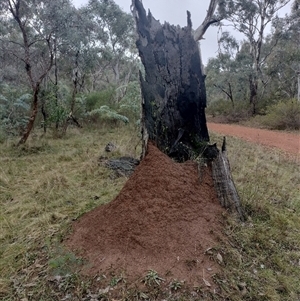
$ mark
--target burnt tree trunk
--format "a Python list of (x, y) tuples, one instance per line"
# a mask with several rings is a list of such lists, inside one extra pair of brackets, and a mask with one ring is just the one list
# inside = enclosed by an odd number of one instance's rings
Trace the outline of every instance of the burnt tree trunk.
[(189, 12), (188, 16), (188, 25), (183, 28), (173, 26), (167, 23), (161, 25), (151, 14), (147, 15), (140, 0), (133, 0), (134, 7), (133, 11), (136, 21), (138, 34), (137, 47), (143, 64), (145, 68), (145, 77), (140, 73), (141, 88), (143, 97), (142, 110), (142, 120), (143, 148), (145, 152), (148, 139), (154, 141), (160, 150), (170, 156), (182, 161), (190, 158), (193, 151), (198, 149), (209, 141), (209, 137), (206, 122), (205, 112), (206, 102), (206, 94), (204, 81), (205, 77), (201, 69), (201, 63), (198, 45), (192, 35), (192, 26)]
[[(198, 45), (192, 34), (192, 25), (189, 11), (187, 21), (188, 25), (183, 28), (166, 23), (162, 25), (150, 13), (146, 14), (145, 10), (140, 0), (132, 0), (132, 11), (135, 18), (138, 38), (136, 43), (145, 71), (144, 76), (140, 71), (140, 78), (143, 101), (142, 106), (142, 114), (143, 156), (145, 155), (149, 139), (153, 141), (161, 151), (180, 162), (190, 159), (194, 159), (202, 155), (211, 167), (216, 191), (222, 206), (237, 213), (243, 221), (245, 218), (235, 186), (232, 179), (228, 160), (226, 154), (224, 141), (222, 152), (217, 149), (216, 145), (208, 145), (209, 137), (206, 121), (205, 111), (206, 103), (205, 76), (202, 72), (202, 64)], [(204, 31), (200, 25), (199, 36), (203, 36)], [(211, 24), (213, 19), (207, 18)], [(217, 4), (213, 4), (211, 10)]]

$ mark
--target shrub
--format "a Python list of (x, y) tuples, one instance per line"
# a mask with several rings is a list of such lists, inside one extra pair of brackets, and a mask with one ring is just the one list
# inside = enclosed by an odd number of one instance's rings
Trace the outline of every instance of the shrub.
[(299, 130), (300, 128), (300, 103), (295, 99), (290, 99), (288, 100), (282, 100), (275, 104), (271, 105), (267, 107), (267, 115), (259, 117), (259, 121), (264, 125), (271, 129), (275, 129), (280, 130), (288, 129)]
[(249, 118), (250, 116), (250, 106), (246, 103), (241, 101), (237, 102), (235, 102), (233, 107), (231, 102), (227, 100), (219, 99), (221, 100), (214, 101), (210, 103), (207, 109), (207, 113), (208, 115), (212, 115), (213, 117), (220, 116), (225, 121), (223, 122), (233, 123), (245, 120)]
[(207, 111), (206, 109), (207, 114), (211, 115), (214, 117), (227, 114), (229, 107), (232, 107), (232, 104), (228, 101), (222, 100), (224, 99), (218, 99), (220, 100), (213, 101), (208, 104)]
[(87, 111), (91, 111), (96, 109), (104, 105), (108, 105), (112, 104), (115, 96), (115, 91), (114, 87), (111, 86), (100, 91), (91, 93), (86, 97), (86, 109)]
[(39, 96), (41, 104), (43, 104), (46, 115), (46, 120), (44, 120), (40, 113), (37, 118), (36, 123), (41, 123), (43, 126), (45, 121), (46, 123), (45, 125), (47, 129), (55, 126), (61, 127), (63, 126), (68, 115), (70, 111), (70, 104), (71, 92), (68, 86), (59, 82), (57, 86), (53, 85), (49, 85), (46, 89), (42, 89)]
[[(119, 120), (120, 121), (126, 124), (130, 122), (136, 122), (140, 119), (141, 96), (140, 87), (138, 81), (131, 81), (127, 85), (121, 86), (116, 89), (112, 86), (109, 87), (99, 92), (95, 92), (90, 94), (85, 98), (86, 108), (86, 112), (85, 116), (88, 117), (88, 121), (93, 123), (97, 123), (99, 122), (107, 124), (115, 125), (119, 124)], [(126, 93), (122, 98), (117, 101), (117, 94), (120, 90), (126, 88)]]
[(116, 123), (119, 121), (121, 121), (125, 123), (126, 125), (129, 121), (129, 119), (125, 116), (118, 113), (114, 110), (109, 107), (110, 106), (104, 105), (99, 108), (100, 109), (95, 109), (87, 113), (88, 116), (100, 116), (103, 122), (104, 121), (111, 121), (115, 123)]
[(11, 87), (4, 85), (0, 91), (0, 126), (2, 134), (1, 133), (2, 140), (9, 136), (16, 136), (20, 134), (28, 122), (29, 116), (30, 107), (31, 95), (27, 93), (22, 93)]
[(135, 81), (128, 83), (126, 94), (122, 99), (120, 103), (120, 113), (124, 114), (124, 115), (128, 116), (131, 121), (137, 121), (140, 119), (141, 101), (141, 94), (139, 82)]

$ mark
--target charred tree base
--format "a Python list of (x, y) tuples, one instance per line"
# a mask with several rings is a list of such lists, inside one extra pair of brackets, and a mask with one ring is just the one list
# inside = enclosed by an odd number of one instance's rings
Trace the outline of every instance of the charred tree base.
[(66, 134), (68, 126), (72, 124), (79, 128), (82, 128), (82, 126), (78, 121), (76, 117), (71, 113), (73, 112), (70, 112), (63, 126), (62, 135), (63, 137)]
[[(201, 151), (199, 154), (199, 149), (195, 149), (191, 148), (179, 142), (176, 148), (178, 154), (184, 157), (188, 155), (188, 160), (196, 161), (198, 164), (199, 179), (202, 180), (203, 172), (203, 167), (208, 165), (211, 169), (214, 186), (216, 192), (221, 206), (228, 210), (231, 214), (236, 214), (239, 220), (246, 221), (246, 215), (242, 207), (241, 202), (232, 177), (230, 166), (226, 150), (226, 139), (224, 138), (221, 152), (217, 147), (216, 143), (211, 145), (205, 144), (202, 145)], [(157, 144), (153, 141), (149, 140), (147, 144), (146, 151), (148, 148), (148, 143), (155, 145)], [(180, 162), (184, 162), (187, 160), (179, 160), (177, 155), (175, 161)]]
[(222, 206), (239, 214), (240, 219), (245, 219), (237, 192), (231, 176), (230, 168), (225, 149), (225, 142), (221, 153), (215, 145), (208, 145), (209, 137), (205, 116), (206, 100), (205, 75), (203, 72), (198, 43), (194, 40), (190, 13), (187, 14), (187, 26), (183, 28), (166, 23), (162, 24), (151, 15), (150, 10), (147, 15), (141, 0), (132, 0), (132, 11), (136, 22), (137, 36), (136, 44), (142, 62), (144, 66), (144, 73), (140, 72), (140, 77), (142, 97), (142, 116), (141, 120), (143, 145), (142, 158), (146, 155), (149, 141), (153, 141), (159, 150), (178, 162), (184, 162), (188, 160), (199, 161), (199, 169), (206, 160), (212, 167), (214, 183)]

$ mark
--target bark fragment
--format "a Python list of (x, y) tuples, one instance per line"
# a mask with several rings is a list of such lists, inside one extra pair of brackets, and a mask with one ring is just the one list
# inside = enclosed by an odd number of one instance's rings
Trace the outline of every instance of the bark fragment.
[(229, 160), (228, 159), (226, 149), (226, 140), (224, 136), (222, 150), (218, 154), (216, 158), (212, 162), (212, 172), (214, 183), (218, 196), (218, 198), (222, 206), (232, 212), (237, 213), (240, 220), (245, 221), (246, 217), (241, 204), (240, 199), (233, 180), (230, 168)]

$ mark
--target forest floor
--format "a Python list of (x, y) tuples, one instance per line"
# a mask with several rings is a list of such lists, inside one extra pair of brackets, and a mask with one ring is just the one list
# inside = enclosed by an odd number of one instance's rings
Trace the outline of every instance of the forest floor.
[[(300, 299), (300, 233), (299, 156), (295, 153), (287, 153), (275, 147), (267, 147), (234, 137), (236, 125), (229, 134), (219, 131), (227, 137), (228, 155), (234, 180), (248, 218), (244, 224), (238, 221), (218, 204), (208, 170), (202, 169), (199, 177), (197, 164), (192, 162), (181, 164), (174, 162), (151, 146), (147, 155), (131, 177), (117, 175), (103, 164), (103, 158), (118, 158), (123, 155), (138, 158), (141, 152), (138, 128), (120, 125), (114, 127), (102, 125), (82, 129), (70, 128), (63, 139), (54, 138), (50, 132), (44, 135), (38, 131), (31, 136), (26, 146), (17, 149), (10, 140), (0, 145), (0, 299), (6, 301), (33, 300), (58, 300), (147, 301), (246, 300), (294, 301)], [(209, 124), (211, 141), (221, 144), (222, 136)], [(105, 147), (109, 141), (116, 145), (115, 151), (107, 154)], [(261, 137), (260, 130), (255, 129), (256, 140)], [(276, 132), (276, 140), (282, 140), (280, 132)]]
[(300, 134), (294, 133), (290, 133), (282, 131), (273, 131), (264, 129), (254, 128), (243, 126), (217, 123), (213, 123), (209, 122), (208, 127), (209, 131), (224, 135), (228, 135), (234, 137), (240, 138), (253, 143), (262, 145), (273, 148), (277, 148), (291, 154), (299, 155), (300, 151)]

